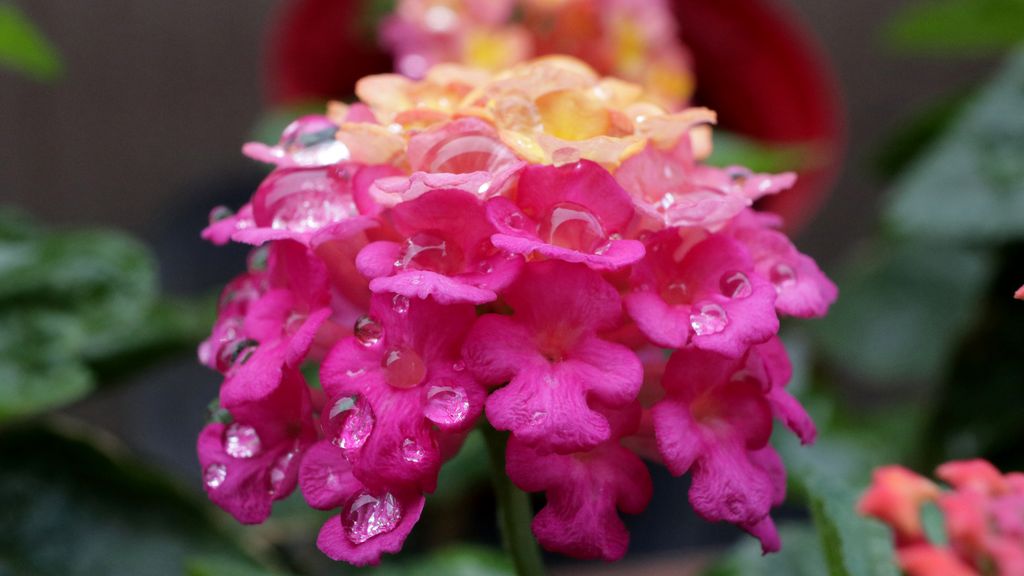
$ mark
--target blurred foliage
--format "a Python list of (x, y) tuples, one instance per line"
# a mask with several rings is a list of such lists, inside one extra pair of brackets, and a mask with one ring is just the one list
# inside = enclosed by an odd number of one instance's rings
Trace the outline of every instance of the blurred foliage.
[(180, 576), (190, 555), (231, 559), (238, 565), (250, 563), (241, 551), (212, 524), (203, 507), (155, 473), (107, 455), (88, 442), (41, 428), (9, 430), (0, 437), (0, 544), (0, 572), (14, 576), (58, 575), (107, 576), (143, 574), (150, 576)]
[(1010, 58), (1006, 67), (990, 85), (986, 86), (958, 119), (927, 154), (900, 176), (893, 187), (889, 204), (884, 213), (885, 223), (900, 235), (934, 241), (979, 242), (1003, 242), (1024, 236), (1024, 132), (1024, 51), (1018, 51)]
[(188, 303), (159, 298), (153, 259), (145, 245), (125, 235), (108, 231), (48, 231), (11, 212), (0, 212), (0, 382), (0, 421), (59, 407), (83, 397), (101, 383), (114, 381), (162, 359), (167, 354), (193, 349), (212, 323), (212, 303)]
[(709, 165), (720, 167), (735, 165), (744, 166), (758, 173), (776, 173), (799, 170), (806, 164), (809, 148), (808, 144), (786, 144), (762, 142), (717, 128), (714, 132), (714, 149), (707, 161)]
[(985, 251), (955, 247), (902, 243), (880, 242), (853, 259), (834, 279), (841, 288), (840, 297), (824, 319), (811, 321), (808, 325), (819, 337), (819, 343), (829, 357), (860, 378), (889, 385), (902, 381), (918, 382), (937, 379), (950, 364), (952, 354), (963, 334), (978, 322), (978, 311), (995, 268), (993, 259)]
[(1020, 416), (1020, 407), (1024, 405), (1024, 364), (1021, 353), (1024, 348), (1024, 303), (1010, 298), (1014, 291), (1024, 282), (1024, 244), (1015, 243), (1000, 250), (1001, 272), (990, 290), (988, 300), (980, 310), (977, 328), (966, 336), (959, 350), (952, 358), (953, 364), (944, 379), (925, 436), (927, 441), (921, 448), (917, 463), (921, 470), (930, 470), (941, 462), (984, 455), (1004, 470), (1024, 470), (1024, 421)]
[(40, 81), (50, 82), (60, 79), (64, 73), (64, 65), (57, 50), (25, 15), (19, 8), (7, 2), (0, 2), (0, 67), (5, 67)]
[(888, 135), (875, 157), (875, 168), (877, 173), (887, 179), (894, 178), (915, 162), (919, 158), (938, 140), (961, 114), (965, 108), (976, 96), (976, 86), (960, 91), (929, 106)]
[(902, 49), (940, 54), (980, 54), (1001, 52), (1024, 40), (1024, 0), (930, 0), (916, 3), (902, 9), (891, 21), (885, 30), (886, 39), (894, 46)]
[(756, 539), (748, 538), (741, 541), (726, 555), (704, 572), (704, 576), (825, 576), (828, 571), (817, 534), (811, 526), (804, 524), (779, 525), (779, 533), (783, 548), (778, 554), (762, 555), (761, 545)]
[(467, 436), (461, 451), (452, 459), (444, 463), (439, 473), (437, 490), (428, 499), (428, 505), (444, 505), (457, 504), (468, 494), (479, 488), (488, 484), (490, 471), (487, 450), (482, 434), (479, 430), (475, 429)]

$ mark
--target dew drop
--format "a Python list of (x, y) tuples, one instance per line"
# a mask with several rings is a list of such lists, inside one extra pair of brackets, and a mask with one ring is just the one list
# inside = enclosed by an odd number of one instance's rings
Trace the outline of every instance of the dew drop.
[(247, 266), (250, 273), (255, 273), (267, 270), (268, 265), (270, 245), (269, 243), (253, 249), (248, 256)]
[(211, 225), (231, 217), (235, 214), (232, 210), (225, 206), (218, 206), (209, 214), (209, 222)]
[(666, 303), (673, 306), (688, 303), (690, 302), (690, 289), (684, 282), (677, 280), (671, 280), (663, 284), (659, 292), (663, 299)]
[(477, 265), (477, 269), (478, 273), (483, 274), (489, 274), (493, 272), (493, 265), (487, 260), (483, 260)]
[(252, 356), (257, 351), (259, 344), (256, 340), (248, 339), (236, 339), (235, 341), (227, 344), (221, 350), (221, 356), (219, 364), (223, 367), (222, 371), (226, 371), (232, 367), (244, 365)]
[(355, 544), (361, 544), (375, 536), (393, 531), (398, 526), (402, 516), (402, 508), (397, 499), (391, 493), (375, 494), (365, 490), (354, 496), (347, 505), (342, 516), (342, 524), (350, 541)]
[(466, 368), (466, 364), (461, 360), (460, 360), (453, 364), (452, 370), (456, 372), (461, 372), (465, 370)]
[(223, 445), (225, 452), (233, 458), (250, 458), (259, 454), (262, 450), (261, 441), (254, 427), (238, 422), (234, 422), (228, 428), (225, 434)]
[(709, 303), (701, 306), (698, 312), (692, 313), (690, 317), (691, 325), (697, 335), (708, 335), (718, 333), (725, 329), (728, 319), (725, 310), (717, 304)]
[(397, 388), (409, 388), (421, 384), (426, 374), (426, 367), (420, 355), (415, 351), (405, 346), (398, 346), (390, 349), (385, 353), (381, 361), (381, 367), (385, 381)]
[(459, 244), (448, 234), (438, 231), (427, 231), (416, 233), (406, 240), (399, 257), (397, 266), (403, 269), (429, 270), (444, 275), (452, 275), (463, 271), (464, 265), (464, 254)]
[(600, 223), (596, 217), (584, 207), (570, 202), (561, 202), (553, 206), (542, 219), (538, 232), (542, 240), (549, 244), (571, 250), (592, 253), (607, 241)]
[(227, 470), (225, 465), (221, 463), (214, 463), (207, 467), (204, 472), (204, 481), (207, 486), (212, 489), (215, 489), (221, 486), (225, 480), (227, 475)]
[(347, 451), (352, 450), (357, 450), (363, 446), (373, 430), (375, 423), (375, 417), (371, 408), (364, 398), (356, 394), (349, 396), (344, 396), (336, 400), (331, 406), (322, 422), (325, 436), (330, 438), (334, 445)]
[(383, 338), (384, 330), (382, 326), (368, 315), (364, 315), (357, 320), (354, 326), (354, 334), (358, 342), (364, 346), (370, 346), (377, 343)]
[(796, 284), (797, 280), (797, 273), (792, 267), (787, 264), (782, 263), (775, 266), (770, 273), (770, 280), (775, 286), (777, 291), (781, 292), (782, 290), (790, 288)]
[(745, 273), (738, 271), (731, 271), (723, 275), (720, 280), (720, 290), (723, 295), (736, 299), (749, 297), (752, 293), (752, 286), (749, 278)]
[(537, 411), (532, 415), (529, 423), (532, 425), (537, 425), (544, 421), (547, 417), (547, 412)]
[(428, 419), (438, 424), (449, 425), (458, 425), (465, 420), (469, 412), (469, 401), (464, 389), (456, 386), (434, 386), (429, 388), (426, 395), (427, 401), (424, 413)]
[(221, 407), (219, 402), (219, 398), (216, 398), (208, 404), (205, 420), (206, 424), (216, 423), (227, 424), (231, 424), (234, 420), (229, 411)]
[(505, 224), (510, 228), (516, 230), (522, 230), (525, 224), (525, 221), (523, 215), (517, 212), (508, 215), (505, 219)]
[(400, 294), (396, 294), (392, 300), (392, 303), (394, 311), (401, 314), (407, 313), (409, 309), (410, 303), (409, 299), (405, 296)]
[(426, 452), (413, 438), (406, 438), (402, 445), (402, 455), (404, 460), (414, 463), (420, 463), (426, 456)]
[(277, 493), (282, 483), (286, 477), (291, 464), (298, 452), (298, 448), (283, 454), (277, 458), (269, 474), (270, 485), (269, 494), (273, 495)]

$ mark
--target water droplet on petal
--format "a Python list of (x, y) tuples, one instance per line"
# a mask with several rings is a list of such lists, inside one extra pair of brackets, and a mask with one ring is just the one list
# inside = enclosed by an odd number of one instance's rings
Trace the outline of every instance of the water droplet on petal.
[(401, 521), (402, 513), (402, 507), (398, 500), (390, 493), (377, 494), (364, 490), (354, 496), (345, 507), (341, 518), (343, 526), (350, 541), (356, 545), (361, 544), (375, 536), (393, 531)]
[(690, 302), (690, 291), (688, 286), (682, 281), (670, 279), (662, 285), (659, 292), (665, 302), (670, 305), (676, 305), (685, 304)]
[(207, 486), (212, 489), (215, 489), (222, 485), (226, 478), (227, 474), (227, 470), (225, 465), (221, 463), (214, 463), (207, 467), (204, 472), (204, 481)]
[(383, 338), (384, 330), (382, 326), (368, 315), (364, 315), (357, 320), (354, 327), (354, 334), (358, 342), (364, 346), (370, 346), (377, 343)]
[(427, 404), (424, 411), (426, 417), (437, 424), (452, 425), (458, 425), (465, 420), (469, 412), (469, 401), (464, 389), (456, 386), (433, 386), (426, 392)]
[(406, 438), (402, 445), (402, 451), (403, 459), (413, 463), (420, 463), (426, 456), (426, 452), (413, 438)]
[(583, 206), (568, 202), (554, 204), (541, 221), (538, 232), (542, 240), (549, 244), (571, 250), (592, 253), (599, 247), (605, 244), (607, 240), (602, 227), (597, 218)]
[(775, 286), (777, 291), (781, 292), (782, 290), (790, 288), (796, 284), (797, 280), (797, 273), (792, 267), (787, 264), (782, 263), (775, 266), (770, 273), (770, 280)]
[(745, 273), (738, 271), (731, 271), (723, 275), (720, 280), (720, 290), (723, 295), (736, 299), (749, 297), (752, 293), (752, 286), (749, 278)]
[(478, 273), (483, 274), (490, 274), (494, 269), (492, 264), (488, 260), (484, 260), (478, 263), (477, 268)]
[(429, 270), (444, 275), (450, 275), (462, 272), (464, 267), (464, 255), (460, 245), (448, 234), (438, 231), (426, 231), (417, 233), (407, 239), (400, 254), (398, 266), (403, 269)]
[(461, 360), (453, 364), (453, 368), (452, 366), (453, 371), (457, 372), (461, 372), (465, 370), (466, 368), (466, 364)]
[(261, 272), (267, 270), (269, 257), (270, 243), (257, 247), (250, 251), (247, 262), (248, 270), (251, 273)]
[(225, 433), (223, 445), (225, 452), (233, 458), (250, 458), (259, 454), (262, 450), (261, 441), (257, 432), (254, 427), (238, 422), (234, 422), (228, 428)]
[(233, 422), (233, 417), (228, 410), (221, 407), (219, 403), (219, 398), (216, 398), (208, 404), (205, 420), (206, 424), (216, 423), (229, 424)]
[(281, 485), (288, 473), (291, 464), (298, 452), (298, 448), (280, 455), (276, 460), (269, 474), (270, 485), (269, 494), (273, 495), (278, 492)]
[(209, 222), (211, 225), (231, 217), (235, 214), (232, 210), (225, 206), (218, 206), (209, 214)]
[(350, 396), (343, 396), (334, 402), (322, 417), (321, 423), (326, 437), (330, 438), (333, 444), (347, 451), (357, 450), (363, 446), (372, 432), (375, 424), (375, 417), (372, 409), (366, 400), (356, 393)]
[(691, 325), (697, 335), (708, 335), (718, 333), (725, 329), (728, 319), (725, 311), (719, 304), (709, 303), (701, 306), (699, 310), (692, 313), (690, 317)]
[(530, 423), (532, 425), (537, 425), (544, 421), (547, 417), (547, 412), (537, 411), (531, 416)]
[(221, 350), (218, 368), (222, 371), (226, 371), (233, 367), (244, 365), (253, 355), (257, 351), (259, 344), (257, 341), (250, 339), (240, 339), (240, 338), (223, 346)]
[(508, 215), (505, 219), (505, 224), (506, 226), (515, 230), (522, 230), (525, 224), (525, 220), (522, 214), (515, 212)]
[(392, 303), (394, 311), (401, 314), (408, 312), (410, 304), (409, 300), (405, 295), (396, 294), (392, 300)]
[(597, 255), (603, 255), (607, 253), (610, 249), (612, 245), (612, 241), (610, 241), (597, 248), (594, 253)]
[(426, 367), (420, 355), (415, 351), (405, 346), (398, 346), (390, 349), (385, 353), (381, 361), (381, 367), (385, 381), (397, 388), (409, 388), (420, 384), (426, 376)]

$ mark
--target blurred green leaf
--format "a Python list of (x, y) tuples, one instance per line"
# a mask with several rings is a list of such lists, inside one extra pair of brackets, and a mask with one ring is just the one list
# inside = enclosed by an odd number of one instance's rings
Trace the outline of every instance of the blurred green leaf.
[(87, 395), (98, 383), (115, 381), (170, 354), (195, 347), (212, 321), (213, 303), (159, 299), (155, 263), (147, 247), (127, 235), (108, 231), (51, 232), (37, 227), (23, 217), (0, 211), (0, 382), (0, 421), (55, 408)]
[(999, 242), (1024, 237), (1024, 144), (1024, 51), (1017, 51), (992, 83), (985, 87), (959, 118), (927, 154), (906, 171), (894, 184), (884, 218), (896, 232), (908, 236), (959, 242)]
[(875, 166), (878, 173), (887, 178), (894, 178), (924, 154), (945, 132), (960, 115), (977, 94), (973, 87), (947, 97), (929, 106), (890, 134), (879, 150), (875, 159)]
[(60, 55), (56, 49), (25, 15), (22, 11), (12, 4), (0, 1), (0, 66), (9, 68), (27, 75), (41, 81), (53, 81), (58, 79), (64, 74), (64, 67)]
[(808, 148), (807, 144), (787, 144), (760, 142), (728, 131), (715, 130), (713, 151), (706, 163), (710, 165), (720, 167), (735, 165), (745, 166), (757, 173), (776, 173), (799, 170), (806, 164)]
[(884, 452), (876, 452), (850, 434), (834, 434), (825, 432), (814, 447), (801, 446), (791, 434), (774, 434), (773, 442), (785, 462), (790, 480), (807, 501), (817, 530), (825, 563), (830, 576), (899, 576), (893, 561), (894, 557), (890, 534), (885, 527), (855, 513), (855, 503), (867, 481), (872, 468), (882, 463)]
[(256, 566), (252, 562), (224, 556), (200, 556), (188, 558), (185, 572), (186, 576), (281, 576), (282, 573)]
[(1024, 470), (1024, 421), (1020, 416), (1020, 406), (1024, 405), (1024, 388), (1021, 384), (1021, 351), (1024, 347), (1024, 303), (1012, 298), (1013, 291), (1024, 282), (1024, 244), (1019, 243), (1003, 249), (1000, 254), (1001, 273), (993, 284), (976, 329), (965, 335), (959, 348), (951, 358), (953, 366), (947, 373), (935, 401), (924, 444), (917, 451), (919, 458), (915, 463), (921, 470), (929, 470), (940, 463), (950, 460), (985, 457), (1004, 470)]
[(184, 573), (186, 558), (195, 555), (211, 555), (247, 561), (234, 544), (214, 528), (203, 508), (160, 477), (131, 463), (115, 460), (83, 441), (70, 439), (47, 431), (35, 429), (9, 431), (0, 437), (0, 543), (0, 562), (12, 575), (83, 576), (179, 576)]
[(394, 561), (390, 562), (370, 571), (373, 576), (434, 576), (438, 575), (453, 576), (514, 576), (515, 572), (511, 561), (502, 550), (477, 546), (457, 546), (444, 549), (427, 556), (412, 560)]
[(704, 576), (821, 576), (827, 573), (827, 569), (818, 538), (813, 529), (806, 525), (784, 525), (779, 527), (779, 533), (783, 546), (780, 552), (763, 556), (760, 544), (756, 539), (745, 538), (737, 545), (721, 560), (704, 572)]
[(919, 2), (903, 8), (889, 23), (885, 31), (886, 38), (890, 44), (898, 48), (922, 52), (949, 54), (973, 54), (999, 52), (1010, 48), (1024, 40), (1024, 3), (1020, 0), (933, 0), (925, 2)]
[(994, 263), (987, 253), (979, 250), (923, 244), (879, 244), (862, 254), (836, 277), (841, 290), (840, 297), (825, 319), (806, 324), (818, 337), (824, 352), (834, 361), (850, 372), (868, 381), (889, 384), (936, 379), (950, 363), (950, 355), (962, 334), (978, 321), (980, 303), (994, 273)]
[(480, 430), (473, 429), (467, 437), (459, 453), (443, 465), (439, 473), (437, 489), (433, 495), (427, 498), (432, 503), (456, 503), (477, 488), (488, 483), (489, 479), (489, 462), (485, 443)]

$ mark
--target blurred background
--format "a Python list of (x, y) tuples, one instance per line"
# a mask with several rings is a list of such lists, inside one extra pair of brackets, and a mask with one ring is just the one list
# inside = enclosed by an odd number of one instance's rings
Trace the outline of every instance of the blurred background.
[[(0, 204), (20, 208), (40, 222), (58, 229), (87, 226), (117, 227), (145, 240), (159, 259), (161, 289), (171, 294), (192, 297), (209, 294), (245, 268), (245, 248), (217, 248), (198, 239), (211, 208), (222, 203), (237, 208), (253, 192), (267, 170), (240, 153), (242, 143), (264, 135), (273, 122), (265, 95), (275, 91), (267, 71), (267, 37), (286, 9), (286, 3), (269, 0), (26, 0), (16, 3), (60, 52), (64, 70), (58, 79), (46, 82), (0, 70)], [(820, 210), (794, 234), (794, 243), (832, 276), (879, 231), (878, 218), (893, 173), (887, 168), (885, 150), (912, 119), (993, 76), (1003, 60), (996, 55), (923, 56), (894, 49), (882, 39), (886, 23), (912, 2), (905, 0), (780, 0), (769, 3), (807, 28), (836, 73), (835, 81), (846, 115), (846, 157)], [(215, 396), (221, 377), (187, 356), (132, 379), (130, 385), (109, 388), (62, 411), (110, 430), (112, 438), (198, 493), (202, 480), (194, 446), (209, 400)], [(673, 484), (666, 471), (652, 469), (659, 491), (643, 521), (628, 521), (634, 541), (630, 554), (664, 553), (675, 548), (722, 544), (737, 535), (729, 526), (707, 527), (685, 505), (685, 485)], [(841, 369), (828, 373), (838, 382), (841, 395), (853, 405), (870, 405), (893, 398), (928, 398), (934, 389), (924, 386), (894, 389), (864, 384), (865, 374)], [(881, 380), (900, 378), (900, 370), (882, 371)], [(781, 513), (799, 518), (807, 515), (797, 509)], [(981, 450), (967, 439), (966, 453)], [(702, 24), (683, 20), (682, 29)], [(673, 525), (670, 535), (658, 527)], [(909, 380), (928, 379), (916, 373)]]

